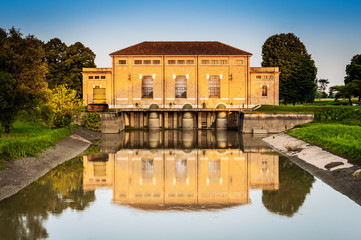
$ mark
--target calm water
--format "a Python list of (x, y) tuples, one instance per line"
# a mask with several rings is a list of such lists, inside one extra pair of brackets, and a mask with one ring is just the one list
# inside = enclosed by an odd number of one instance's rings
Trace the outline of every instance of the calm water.
[(278, 155), (257, 138), (250, 135), (240, 135), (236, 132), (223, 132), (201, 131), (193, 132), (165, 131), (163, 132), (135, 132), (112, 135), (104, 135), (99, 146), (88, 148), (89, 154), (69, 161), (58, 167), (13, 197), (0, 202), (0, 239), (204, 239), (357, 239), (359, 234), (361, 207), (345, 196), (339, 193), (283, 157)]

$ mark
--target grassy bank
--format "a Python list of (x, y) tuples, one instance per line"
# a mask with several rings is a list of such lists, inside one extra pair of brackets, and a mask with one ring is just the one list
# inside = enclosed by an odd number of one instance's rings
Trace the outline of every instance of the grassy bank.
[(355, 106), (333, 105), (294, 105), (296, 106), (290, 105), (281, 105), (277, 106), (271, 105), (264, 105), (254, 111), (251, 112), (254, 113), (314, 113), (341, 109), (348, 110), (361, 109), (361, 106)]
[(333, 153), (344, 157), (353, 162), (361, 164), (361, 106), (346, 106), (346, 105), (333, 102), (328, 102), (328, 104), (315, 102), (314, 104), (297, 105), (263, 106), (252, 113), (314, 113), (314, 121), (306, 124), (303, 124), (292, 130), (285, 131), (290, 135), (319, 146)]
[(351, 161), (356, 163), (361, 164), (361, 125), (352, 125), (347, 122), (324, 123), (318, 122), (314, 122), (301, 125), (297, 128), (286, 132), (290, 135), (298, 138), (313, 144), (321, 147), (335, 154), (345, 157)]
[(16, 121), (10, 134), (5, 134), (2, 132), (0, 132), (0, 169), (4, 168), (3, 164), (2, 164), (5, 159), (26, 157), (27, 156), (36, 156), (36, 154), (54, 145), (63, 138), (72, 133), (70, 129), (63, 128), (59, 129), (52, 129), (48, 128), (37, 122), (28, 122)]

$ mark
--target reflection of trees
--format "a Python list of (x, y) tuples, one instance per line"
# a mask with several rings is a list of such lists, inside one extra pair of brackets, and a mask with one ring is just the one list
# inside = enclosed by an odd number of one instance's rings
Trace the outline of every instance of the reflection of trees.
[(285, 157), (280, 155), (279, 162), (279, 179), (280, 185), (279, 190), (275, 191), (263, 191), (262, 201), (264, 205), (269, 211), (282, 215), (289, 216), (293, 216), (303, 204), (307, 194), (309, 193), (313, 183), (315, 180), (311, 174), (300, 168)]
[(35, 239), (44, 238), (48, 236), (47, 230), (43, 227), (43, 221), (47, 219), (50, 213), (54, 215), (61, 214), (65, 209), (69, 208), (79, 210), (84, 210), (95, 198), (94, 191), (84, 191), (82, 186), (83, 170), (83, 165), (80, 158), (76, 158), (59, 166), (11, 198), (3, 200), (0, 204), (0, 224), (1, 228), (0, 235), (0, 239)]

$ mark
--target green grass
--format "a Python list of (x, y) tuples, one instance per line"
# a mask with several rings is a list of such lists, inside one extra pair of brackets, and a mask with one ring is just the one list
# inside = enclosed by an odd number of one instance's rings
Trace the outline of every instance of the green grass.
[(314, 122), (301, 125), (297, 128), (286, 132), (290, 135), (319, 146), (331, 152), (344, 157), (355, 163), (361, 164), (361, 125), (350, 125), (346, 123), (320, 123)]
[(361, 107), (359, 106), (354, 106), (334, 105), (294, 105), (296, 106), (290, 105), (281, 105), (277, 106), (271, 105), (264, 105), (262, 106), (256, 110), (249, 113), (312, 113), (321, 112), (329, 110), (342, 109), (361, 109)]
[(38, 153), (54, 145), (59, 141), (68, 135), (72, 133), (71, 129), (64, 128), (58, 129), (51, 129), (42, 125), (41, 123), (35, 122), (29, 122), (17, 121), (13, 126), (9, 134), (4, 133), (0, 129), (0, 169), (4, 168), (3, 164), (4, 160), (14, 158), (18, 158), (30, 156), (37, 156), (37, 152)]

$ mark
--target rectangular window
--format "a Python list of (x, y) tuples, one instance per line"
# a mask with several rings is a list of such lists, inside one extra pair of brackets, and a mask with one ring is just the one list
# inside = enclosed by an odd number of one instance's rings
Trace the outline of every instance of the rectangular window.
[(177, 64), (185, 64), (185, 60), (177, 60)]
[(142, 60), (135, 60), (134, 63), (135, 65), (139, 65), (142, 64)]
[(152, 76), (144, 76), (142, 79), (142, 98), (153, 98), (153, 80)]
[(168, 60), (168, 64), (172, 65), (175, 64), (176, 64), (176, 60)]
[(88, 79), (93, 79), (93, 76), (89, 76)]
[(151, 60), (145, 60), (144, 59), (143, 64), (150, 65), (151, 64)]
[(267, 85), (263, 85), (262, 88), (262, 96), (267, 96)]
[(175, 80), (175, 97), (178, 98), (187, 98), (187, 81), (186, 76), (177, 76)]
[(217, 75), (211, 75), (209, 79), (209, 98), (220, 98), (220, 77)]
[(95, 79), (99, 79), (99, 76), (95, 76)]
[(236, 60), (236, 64), (239, 65), (243, 65), (244, 63), (244, 61), (242, 60)]
[(202, 60), (202, 64), (209, 64), (209, 60)]
[(261, 79), (263, 77), (260, 75), (256, 75), (256, 79)]
[(158, 65), (160, 64), (160, 60), (153, 60), (153, 64)]
[(106, 76), (101, 76), (101, 79), (106, 79)]
[(211, 60), (211, 64), (216, 65), (218, 64), (218, 60)]
[(189, 64), (193, 65), (194, 64), (194, 60), (187, 60), (186, 63)]
[(226, 65), (227, 63), (228, 65), (228, 61), (226, 60), (220, 60), (220, 64)]
[(126, 60), (119, 60), (119, 64), (124, 65), (126, 64)]
[(219, 182), (221, 174), (220, 164), (220, 160), (210, 160), (209, 163), (209, 176), (210, 182)]
[(153, 159), (142, 159), (142, 177), (143, 181), (147, 182), (151, 182), (153, 179), (154, 163)]

